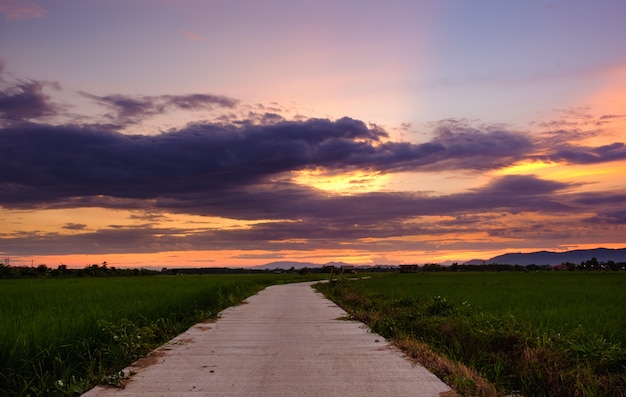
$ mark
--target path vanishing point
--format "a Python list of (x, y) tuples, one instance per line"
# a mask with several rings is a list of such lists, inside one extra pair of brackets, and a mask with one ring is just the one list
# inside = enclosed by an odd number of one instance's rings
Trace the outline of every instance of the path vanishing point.
[(99, 386), (82, 395), (86, 397), (109, 397), (256, 396), (342, 396), (394, 396), (438, 397), (450, 391), (449, 387), (424, 368), (410, 361), (380, 336), (371, 332), (360, 322), (341, 320), (347, 313), (311, 288), (312, 282), (271, 286), (248, 298), (244, 304), (226, 309), (217, 321), (197, 324), (125, 370), (135, 372), (124, 389)]

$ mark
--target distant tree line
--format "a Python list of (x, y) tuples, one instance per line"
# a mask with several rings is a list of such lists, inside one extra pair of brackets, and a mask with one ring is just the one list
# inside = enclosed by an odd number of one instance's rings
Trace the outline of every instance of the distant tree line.
[(567, 262), (555, 266), (549, 265), (538, 265), (534, 264), (526, 265), (517, 265), (490, 263), (480, 264), (462, 264), (454, 263), (449, 266), (443, 266), (435, 263), (431, 263), (423, 265), (400, 265), (400, 272), (438, 272), (442, 271), (461, 272), (483, 272), (506, 271), (521, 271), (525, 272), (534, 271), (553, 271), (557, 270), (562, 271), (588, 271), (592, 270), (601, 271), (613, 271), (626, 270), (626, 262), (616, 262), (611, 260), (604, 262), (598, 261), (596, 257), (578, 264)]
[(216, 267), (190, 268), (163, 268), (160, 273), (165, 274), (175, 275), (180, 274), (259, 274), (278, 273), (307, 275), (306, 274), (330, 273), (341, 274), (339, 273), (374, 272), (391, 272), (398, 271), (398, 266), (364, 266), (360, 267), (356, 266), (341, 266), (325, 265), (320, 267), (306, 267), (297, 269), (293, 266), (287, 269), (281, 268), (238, 268)]
[(268, 270), (260, 269), (234, 268), (220, 267), (204, 267), (200, 268), (163, 268), (160, 272), (160, 274), (169, 275), (196, 274), (264, 274), (269, 272)]
[(60, 265), (56, 268), (51, 268), (44, 264), (36, 266), (10, 266), (0, 262), (0, 278), (36, 278), (59, 277), (101, 277), (124, 276), (139, 276), (156, 275), (161, 273), (152, 270), (136, 268), (132, 269), (119, 269), (115, 267), (109, 267), (106, 261), (100, 265), (96, 264), (89, 265), (81, 269), (69, 269), (65, 264)]
[[(86, 266), (81, 269), (71, 269), (63, 264), (54, 269), (44, 264), (36, 266), (10, 266), (0, 262), (0, 278), (28, 278), (85, 277), (143, 276), (164, 275), (201, 274), (260, 274), (283, 273), (303, 275), (313, 273), (343, 273), (344, 271), (341, 267), (329, 266), (323, 266), (318, 268), (282, 269), (278, 268), (274, 269), (236, 268), (221, 267), (163, 268), (159, 271), (140, 268), (123, 268), (109, 267), (106, 261), (100, 265), (96, 264)], [(391, 266), (366, 266), (357, 270), (367, 272), (390, 272), (397, 271), (399, 267)], [(354, 268), (351, 272), (356, 272)]]
[[(138, 268), (117, 268), (113, 266), (109, 267), (106, 261), (99, 265), (95, 264), (89, 265), (81, 269), (71, 269), (62, 264), (55, 268), (51, 268), (44, 264), (36, 266), (10, 266), (0, 262), (0, 279), (15, 278), (79, 277), (151, 276), (156, 275), (201, 274), (255, 274), (278, 273), (297, 273), (301, 274), (316, 273), (343, 273), (342, 267), (324, 266), (319, 268), (285, 269), (261, 269), (217, 267), (203, 268), (164, 268), (160, 271)], [(398, 270), (402, 273), (427, 272), (458, 272), (533, 271), (613, 271), (626, 270), (626, 262), (602, 261), (593, 258), (578, 264), (567, 262), (556, 266), (548, 265), (516, 265), (491, 263), (479, 264), (462, 264), (454, 263), (449, 266), (432, 263), (421, 265), (414, 264), (394, 266), (375, 266), (355, 267), (351, 272), (393, 272)]]

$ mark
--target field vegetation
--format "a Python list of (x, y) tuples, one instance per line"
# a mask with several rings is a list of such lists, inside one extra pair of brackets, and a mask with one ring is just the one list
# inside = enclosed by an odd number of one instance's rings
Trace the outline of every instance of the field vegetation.
[(427, 273), (386, 275), (356, 280), (341, 279), (329, 284), (318, 284), (317, 288), (346, 309), (352, 318), (365, 322), (376, 332), (393, 341), (406, 352), (434, 372), (463, 395), (488, 396), (516, 395), (527, 396), (624, 396), (626, 390), (626, 272), (556, 272)]
[(222, 309), (239, 303), (244, 299), (271, 284), (300, 281), (306, 277), (296, 275), (252, 274), (246, 275), (195, 275), (132, 277), (91, 277), (8, 279), (0, 280), (0, 390), (0, 396), (67, 396), (78, 395), (97, 383), (106, 383), (121, 386), (129, 375), (120, 371), (138, 358), (185, 330), (196, 322), (215, 318)]

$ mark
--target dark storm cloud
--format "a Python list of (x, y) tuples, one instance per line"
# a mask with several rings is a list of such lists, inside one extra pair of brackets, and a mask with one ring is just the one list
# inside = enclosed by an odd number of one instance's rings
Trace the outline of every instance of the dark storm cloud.
[[(259, 211), (271, 212), (281, 178), (290, 171), (309, 169), (321, 169), (332, 172), (359, 169), (377, 172), (463, 170), (483, 170), (496, 169), (528, 157), (535, 146), (528, 137), (498, 128), (473, 129), (463, 125), (440, 125), (430, 142), (418, 144), (384, 141), (389, 137), (383, 129), (348, 118), (338, 120), (312, 119), (301, 121), (286, 121), (265, 125), (233, 125), (193, 124), (179, 130), (153, 136), (124, 134), (101, 128), (68, 125), (60, 126), (26, 123), (16, 123), (0, 129), (0, 155), (4, 162), (0, 170), (0, 204), (9, 207), (26, 207), (41, 204), (68, 203), (85, 204), (95, 198), (101, 203), (104, 197), (118, 199), (151, 199), (195, 213), (203, 211), (207, 204), (227, 197), (224, 207), (238, 201), (237, 197), (246, 197), (249, 187), (253, 187), (259, 199), (265, 203)], [(537, 180), (522, 176), (513, 176), (493, 182), (489, 187), (492, 196), (507, 194), (517, 196), (538, 195), (564, 186), (555, 182)], [(612, 161), (623, 158), (625, 150), (623, 143), (581, 150), (593, 156), (591, 160), (578, 153), (557, 148), (549, 157), (590, 162)], [(285, 197), (310, 193), (290, 187), (281, 194)], [(383, 201), (391, 195), (382, 193)], [(268, 191), (262, 189), (271, 181)], [(376, 200), (377, 196), (369, 196), (368, 200)], [(233, 191), (236, 198), (229, 197)]]
[(145, 118), (166, 113), (167, 111), (179, 109), (186, 110), (208, 110), (218, 107), (232, 108), (236, 106), (239, 101), (226, 97), (206, 94), (171, 95), (149, 96), (144, 96), (136, 97), (118, 94), (103, 96), (99, 96), (83, 92), (79, 92), (82, 96), (90, 99), (114, 111), (115, 115), (108, 116), (119, 123), (131, 123), (140, 121)]
[(312, 167), (354, 167), (368, 163), (361, 158), (377, 154), (373, 142), (384, 136), (384, 132), (367, 128), (362, 122), (346, 118), (334, 122), (314, 119), (303, 122), (286, 122), (268, 126), (250, 126), (243, 128), (212, 125), (194, 125), (184, 130), (152, 136), (120, 134), (116, 132), (73, 126), (52, 126), (29, 124), (14, 125), (0, 130), (0, 155), (4, 163), (0, 170), (0, 199), (4, 204), (52, 201), (74, 197), (104, 195), (121, 198), (154, 198), (166, 194), (194, 192), (204, 194), (226, 188), (253, 184), (267, 177), (288, 171)]

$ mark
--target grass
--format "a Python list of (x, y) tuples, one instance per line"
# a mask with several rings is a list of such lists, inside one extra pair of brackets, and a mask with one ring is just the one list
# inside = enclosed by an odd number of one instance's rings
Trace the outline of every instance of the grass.
[(355, 281), (343, 281), (317, 287), (349, 311), (353, 317), (367, 323), (373, 330), (394, 341), (409, 354), (417, 358), (465, 395), (500, 395), (516, 393), (526, 396), (619, 396), (626, 392), (626, 287), (626, 273), (541, 272), (535, 273), (504, 272), (500, 273), (441, 273), (397, 274)]
[(81, 394), (96, 383), (108, 383), (121, 386), (129, 374), (119, 373), (122, 369), (151, 350), (199, 321), (215, 318), (222, 309), (237, 304), (247, 297), (272, 284), (299, 281), (301, 276), (269, 275), (226, 275), (89, 278), (0, 280), (0, 387), (0, 396), (69, 396)]

